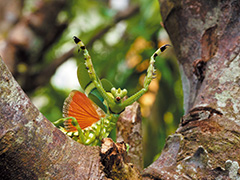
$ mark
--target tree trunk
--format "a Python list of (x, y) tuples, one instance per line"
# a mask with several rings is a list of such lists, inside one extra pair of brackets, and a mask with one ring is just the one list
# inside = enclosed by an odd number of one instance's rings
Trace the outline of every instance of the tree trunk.
[(0, 179), (37, 179), (41, 178), (58, 179), (104, 179), (104, 175), (100, 164), (99, 147), (94, 147), (84, 146), (71, 139), (65, 135), (58, 129), (39, 112), (37, 108), (33, 105), (9, 72), (2, 60), (1, 59), (0, 64), (0, 128)]
[(239, 113), (240, 105), (240, 58), (239, 54), (240, 44), (240, 2), (236, 0), (222, 1), (198, 1), (192, 0), (188, 1), (184, 0), (180, 1), (160, 0), (163, 22), (173, 44), (178, 58), (181, 72), (184, 94), (184, 104), (185, 114), (181, 120), (179, 127), (174, 135), (169, 136), (164, 149), (159, 159), (147, 168), (144, 172), (144, 177), (148, 178), (171, 179), (233, 179), (240, 178), (238, 173), (240, 158), (240, 118)]
[[(0, 179), (77, 179), (108, 179), (108, 177), (115, 179), (128, 179), (137, 180), (141, 178), (139, 170), (142, 166), (142, 161), (133, 156), (129, 157), (126, 153), (127, 149), (124, 143), (115, 143), (108, 138), (104, 139), (101, 149), (97, 146), (85, 146), (71, 139), (64, 134), (42, 115), (32, 103), (12, 76), (3, 61), (0, 58), (0, 128)], [(134, 103), (133, 105), (126, 108), (127, 110), (121, 116), (121, 122), (126, 121), (140, 122), (139, 109), (138, 103)], [(133, 142), (129, 141), (130, 149), (131, 154), (141, 154), (142, 149), (141, 144), (136, 144), (137, 150)], [(138, 162), (136, 166), (129, 162)]]

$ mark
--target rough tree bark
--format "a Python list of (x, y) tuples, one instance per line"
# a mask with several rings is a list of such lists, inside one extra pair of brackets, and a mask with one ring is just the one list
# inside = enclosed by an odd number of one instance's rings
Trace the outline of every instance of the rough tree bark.
[[(142, 175), (144, 179), (236, 179), (240, 177), (238, 173), (240, 158), (239, 102), (240, 98), (239, 82), (240, 74), (239, 38), (240, 20), (240, 5), (238, 0), (215, 1), (175, 0), (161, 1), (161, 9), (164, 25), (169, 34), (177, 54), (182, 75), (184, 92), (184, 99), (186, 115), (182, 119), (176, 133), (168, 138), (160, 158), (143, 171)], [(105, 156), (100, 157), (100, 151), (99, 147), (87, 147), (79, 144), (64, 135), (41, 115), (14, 80), (2, 61), (0, 65), (0, 125), (0, 161), (1, 179), (35, 179), (39, 178), (66, 179), (106, 179), (106, 160), (113, 161), (114, 168), (118, 167), (125, 170), (113, 177), (121, 178), (121, 175), (131, 174), (130, 179), (140, 179), (139, 174), (132, 165), (123, 163), (125, 154), (123, 145), (113, 143), (107, 140), (101, 151)]]
[(162, 179), (235, 179), (240, 178), (238, 172), (238, 163), (240, 163), (240, 120), (239, 112), (240, 106), (240, 58), (239, 54), (240, 48), (240, 2), (236, 0), (217, 1), (191, 0), (159, 0), (161, 5), (161, 11), (164, 25), (170, 37), (175, 49), (179, 62), (183, 82), (185, 114), (175, 134), (168, 137), (164, 150), (158, 160), (145, 169), (143, 176), (147, 179), (151, 179), (155, 178)]
[[(137, 179), (141, 178), (140, 173), (137, 167), (141, 168), (141, 164), (136, 166), (127, 162), (128, 157), (126, 153), (126, 146), (122, 143), (115, 143), (111, 140), (105, 138), (100, 152), (100, 147), (96, 147), (85, 146), (80, 144), (66, 136), (41, 114), (35, 106), (34, 106), (13, 77), (2, 60), (0, 58), (0, 135), (0, 179), (88, 179), (108, 179), (108, 177), (115, 179)], [(121, 119), (125, 120), (129, 119), (133, 122), (139, 122), (139, 105), (134, 103), (132, 107), (127, 107), (127, 110), (121, 115)], [(130, 152), (137, 154), (141, 154), (142, 148)], [(135, 157), (131, 157), (131, 161), (136, 162)], [(129, 141), (131, 147), (134, 148), (133, 142)]]
[(84, 146), (74, 141), (66, 136), (59, 130), (39, 112), (37, 108), (33, 105), (9, 72), (5, 64), (1, 59), (0, 64), (0, 129), (0, 179), (36, 179), (40, 178), (61, 179), (103, 179), (104, 176), (101, 170), (99, 152), (99, 147), (92, 147)]

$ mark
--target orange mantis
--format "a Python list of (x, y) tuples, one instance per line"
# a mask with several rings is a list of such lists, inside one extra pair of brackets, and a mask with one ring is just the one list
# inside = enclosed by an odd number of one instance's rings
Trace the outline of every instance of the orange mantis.
[(80, 39), (74, 36), (74, 41), (83, 52), (85, 63), (80, 63), (78, 70), (78, 79), (81, 86), (85, 91), (85, 94), (77, 90), (73, 90), (66, 99), (64, 103), (63, 110), (63, 118), (62, 118), (55, 122), (55, 126), (63, 122), (65, 128), (61, 127), (61, 130), (71, 137), (75, 140), (83, 144), (88, 145), (96, 145), (104, 138), (108, 136), (111, 131), (115, 126), (118, 119), (119, 115), (125, 108), (127, 106), (138, 100), (142, 95), (148, 91), (149, 85), (156, 74), (156, 69), (155, 71), (154, 65), (156, 57), (160, 55), (169, 45), (167, 44), (161, 47), (151, 56), (150, 61), (144, 81), (143, 88), (128, 98), (124, 98), (127, 94), (127, 90), (113, 87), (111, 83), (105, 79), (100, 80), (97, 75), (95, 71), (89, 54), (86, 47)]

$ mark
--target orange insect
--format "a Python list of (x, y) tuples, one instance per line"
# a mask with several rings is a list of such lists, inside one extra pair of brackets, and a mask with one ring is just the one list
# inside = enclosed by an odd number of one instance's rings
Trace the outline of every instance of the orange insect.
[(161, 47), (151, 56), (149, 66), (147, 70), (147, 74), (144, 81), (144, 87), (139, 91), (130, 97), (123, 101), (123, 97), (127, 96), (127, 90), (118, 88), (119, 89), (114, 88), (112, 84), (108, 81), (106, 79), (100, 80), (96, 74), (92, 63), (91, 58), (85, 46), (81, 40), (76, 37), (73, 38), (75, 42), (83, 52), (85, 63), (80, 63), (78, 69), (78, 79), (81, 86), (84, 89), (87, 96), (79, 91), (73, 90), (67, 98), (64, 103), (63, 110), (63, 118), (53, 123), (57, 126), (63, 122), (65, 128), (60, 129), (68, 134), (71, 137), (77, 141), (83, 144), (90, 145), (96, 145), (99, 141), (108, 136), (112, 129), (114, 128), (120, 113), (124, 111), (125, 107), (131, 104), (139, 99), (143, 94), (147, 92), (148, 87), (155, 75), (155, 71), (154, 64), (156, 57), (167, 48), (168, 44)]

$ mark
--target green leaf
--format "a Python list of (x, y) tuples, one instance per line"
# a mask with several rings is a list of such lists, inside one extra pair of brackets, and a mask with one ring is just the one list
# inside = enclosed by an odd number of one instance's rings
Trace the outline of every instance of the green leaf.
[(91, 80), (88, 74), (88, 69), (87, 71), (86, 67), (84, 63), (79, 63), (78, 69), (77, 72), (78, 81), (79, 81), (81, 87), (83, 87), (81, 88), (85, 90), (87, 86), (91, 83)]
[(113, 87), (114, 87), (111, 82), (106, 79), (101, 79), (101, 81), (102, 85), (106, 92), (110, 92)]

